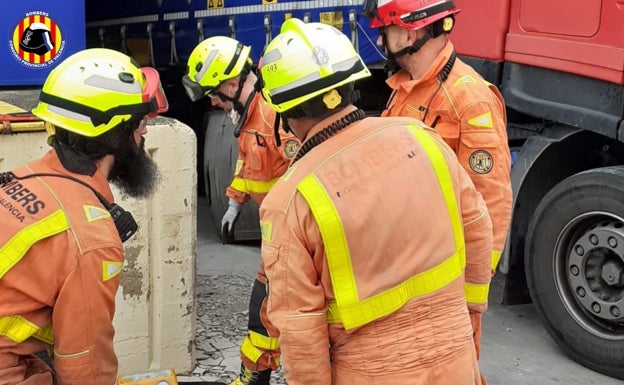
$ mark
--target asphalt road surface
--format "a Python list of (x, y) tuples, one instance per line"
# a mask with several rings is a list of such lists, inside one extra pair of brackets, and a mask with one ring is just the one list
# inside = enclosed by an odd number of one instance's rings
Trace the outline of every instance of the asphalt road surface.
[[(623, 381), (604, 376), (588, 369), (571, 360), (550, 337), (540, 322), (531, 304), (523, 305), (505, 306), (490, 300), (490, 307), (483, 319), (482, 353), (480, 365), (489, 385), (553, 385), (557, 384), (576, 385), (623, 385)], [(197, 278), (204, 276), (248, 276), (252, 281), (259, 264), (259, 245), (255, 243), (228, 245), (221, 244), (208, 214), (207, 200), (200, 196), (198, 203)], [(494, 281), (491, 290), (491, 297), (496, 298), (500, 286)]]

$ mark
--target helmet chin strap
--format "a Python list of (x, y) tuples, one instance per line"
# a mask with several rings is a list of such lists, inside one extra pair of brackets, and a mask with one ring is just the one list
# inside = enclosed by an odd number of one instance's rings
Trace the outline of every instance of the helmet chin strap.
[(244, 108), (243, 104), (239, 101), (240, 95), (242, 91), (242, 88), (239, 82), (239, 86), (237, 91), (234, 97), (231, 97), (221, 92), (216, 93), (222, 101), (227, 102), (231, 102), (235, 111), (239, 113), (240, 116), (244, 112)]
[[(248, 108), (253, 95), (252, 93), (244, 105), (239, 101), (243, 88), (243, 87), (249, 73), (250, 69), (246, 66), (241, 73), (239, 79), (237, 90), (233, 98), (221, 92), (217, 93), (218, 97), (225, 102), (230, 101), (233, 105), (233, 109), (242, 117), (246, 112)], [(243, 118), (234, 133), (235, 137), (238, 137), (240, 134), (240, 127), (242, 124)]]
[(428, 29), (425, 29), (425, 35), (421, 38), (415, 41), (411, 46), (407, 47), (395, 52), (390, 51), (388, 47), (385, 34), (382, 35), (382, 44), (384, 45), (387, 55), (387, 65), (389, 69), (394, 72), (400, 69), (397, 59), (407, 54), (411, 55), (417, 52), (431, 39), (431, 35)]
[[(250, 107), (251, 102), (254, 98), (256, 92), (252, 92), (248, 97), (246, 102), (244, 106), (240, 103), (238, 103), (242, 108), (242, 110), (235, 110), (239, 113), (240, 117), (239, 121), (234, 131), (234, 135), (237, 139), (240, 135), (241, 130), (247, 117), (247, 113)], [(236, 104), (235, 103), (234, 108), (236, 108)]]

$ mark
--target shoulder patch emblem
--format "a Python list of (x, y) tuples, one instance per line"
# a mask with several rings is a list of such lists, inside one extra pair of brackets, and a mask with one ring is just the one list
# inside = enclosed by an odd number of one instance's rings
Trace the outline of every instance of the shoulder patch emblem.
[(454, 82), (453, 86), (456, 87), (462, 84), (469, 83), (476, 83), (473, 77), (469, 75), (465, 75), (458, 79)]
[(479, 127), (489, 128), (493, 128), (492, 117), (490, 112), (487, 112), (483, 114), (468, 120), (468, 124), (472, 126)]
[(293, 139), (290, 139), (284, 143), (284, 151), (285, 155), (289, 158), (293, 158), (295, 156), (299, 149), (300, 145), (298, 141)]
[(473, 152), (470, 156), (469, 160), (469, 164), (472, 171), (479, 174), (485, 174), (490, 172), (493, 167), (493, 159), (490, 153), (486, 151), (482, 150), (478, 150)]
[(115, 277), (121, 273), (123, 267), (123, 263), (122, 262), (110, 261), (103, 261), (102, 264), (103, 271), (103, 275), (102, 278), (104, 282), (109, 280)]
[(97, 220), (111, 217), (110, 213), (106, 210), (99, 207), (87, 205), (86, 204), (83, 208), (88, 222), (92, 222)]

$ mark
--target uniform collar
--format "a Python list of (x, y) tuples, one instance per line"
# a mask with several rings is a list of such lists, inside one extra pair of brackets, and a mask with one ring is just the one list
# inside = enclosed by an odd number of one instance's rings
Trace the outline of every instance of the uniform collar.
[(42, 158), (42, 161), (51, 169), (60, 174), (71, 176), (84, 182), (95, 189), (99, 193), (109, 202), (113, 202), (114, 198), (110, 186), (106, 177), (101, 171), (97, 170), (93, 176), (89, 176), (71, 172), (63, 167), (54, 149), (50, 149)]
[(339, 112), (328, 117), (320, 121), (313, 126), (309, 131), (306, 137), (306, 141), (313, 137), (316, 134), (326, 128), (330, 125), (340, 120), (347, 115), (358, 108), (353, 105), (349, 105)]

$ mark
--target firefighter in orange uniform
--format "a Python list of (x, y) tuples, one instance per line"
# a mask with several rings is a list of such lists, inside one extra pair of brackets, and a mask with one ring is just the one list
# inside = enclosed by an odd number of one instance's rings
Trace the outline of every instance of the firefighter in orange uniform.
[[(226, 192), (230, 205), (223, 217), (221, 225), (224, 243), (231, 241), (235, 224), (244, 204), (251, 198), (260, 206), (264, 198), (274, 184), (285, 171), (299, 148), (299, 140), (291, 133), (278, 134), (280, 128), (275, 113), (256, 90), (257, 77), (251, 67), (250, 48), (231, 38), (223, 36), (215, 36), (202, 41), (192, 52), (188, 61), (189, 73), (182, 79), (190, 99), (196, 101), (207, 95), (213, 105), (228, 111), (236, 128), (234, 134), (238, 136), (239, 152), (234, 177)], [(231, 385), (243, 384), (258, 385), (269, 384), (271, 370), (277, 369), (279, 352), (278, 340), (269, 338), (263, 321), (266, 292), (266, 278), (262, 264), (255, 280), (250, 299), (248, 333), (241, 346), (241, 373)]]
[[(55, 377), (58, 385), (99, 385), (116, 383), (118, 363), (113, 347), (115, 299), (124, 259), (122, 243), (136, 231), (136, 224), (129, 213), (114, 204), (109, 182), (118, 185), (122, 192), (135, 197), (147, 197), (158, 182), (158, 170), (143, 148), (147, 119), (167, 110), (168, 105), (155, 68), (137, 68), (128, 56), (112, 50), (98, 48), (81, 51), (69, 57), (50, 72), (33, 113), (49, 124), (55, 132), (49, 139), (52, 149), (41, 158), (0, 175), (0, 315), (0, 385), (52, 385)], [(51, 353), (55, 373), (35, 354), (47, 350)]]
[[(262, 256), (268, 280), (268, 331), (279, 340), (286, 380), (291, 385), (396, 384), (481, 385), (464, 288), (464, 272), (486, 288), (491, 277), (492, 228), (486, 205), (450, 147), (439, 136), (417, 119), (406, 117), (367, 118), (351, 102), (354, 81), (371, 75), (346, 36), (332, 26), (289, 19), (283, 23), (280, 34), (266, 47), (261, 66), (262, 94), (302, 142), (301, 149), (282, 178), (275, 185), (261, 206)], [(475, 310), (486, 311), (487, 302), (483, 302)]]
[[(487, 82), (472, 68), (456, 57), (454, 46), (447, 38), (454, 25), (454, 17), (459, 11), (451, 0), (366, 0), (363, 6), (364, 13), (371, 18), (370, 25), (381, 33), (377, 44), (386, 48), (390, 70), (400, 70), (386, 81), (393, 91), (383, 116), (408, 116), (416, 118), (433, 127), (452, 148), (486, 202), (493, 224), (493, 249), (491, 267), (494, 275), (507, 236), (512, 207), (512, 194), (510, 176), (511, 159), (506, 130), (506, 114), (503, 98), (495, 86)], [(473, 307), (487, 300), (487, 288), (471, 284), (465, 288), (475, 332), (475, 339), (478, 355), (481, 330), (481, 313), (473, 311)], [(467, 276), (467, 282), (472, 283), (472, 277)]]

